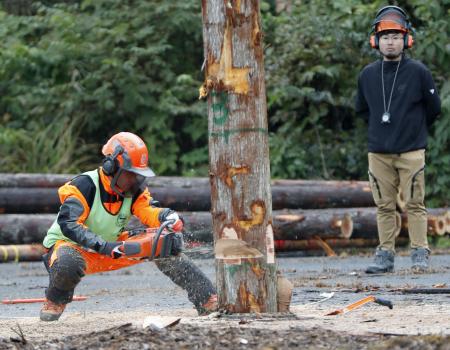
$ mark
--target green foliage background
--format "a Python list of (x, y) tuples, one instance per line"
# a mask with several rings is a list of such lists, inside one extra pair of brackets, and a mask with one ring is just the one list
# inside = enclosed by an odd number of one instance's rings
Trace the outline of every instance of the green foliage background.
[[(0, 8), (0, 172), (76, 172), (97, 165), (100, 160), (100, 146), (115, 132), (127, 130), (137, 133), (150, 145), (152, 167), (161, 175), (207, 175), (208, 163), (206, 103), (198, 100), (198, 89), (202, 81), (203, 46), (200, 0), (73, 0), (19, 1), (5, 0)], [(378, 8), (387, 4), (383, 1), (329, 0), (292, 1), (292, 12), (275, 13), (273, 0), (261, 4), (265, 37), (265, 59), (269, 115), (272, 176), (285, 178), (366, 179), (367, 170), (366, 139), (366, 125), (354, 114), (353, 105), (357, 75), (363, 66), (377, 58), (377, 53), (368, 46), (368, 33), (372, 19)], [(416, 30), (416, 45), (408, 54), (422, 61), (431, 69), (442, 99), (443, 113), (431, 131), (427, 162), (428, 198), (432, 205), (447, 205), (450, 186), (450, 83), (447, 75), (450, 70), (450, 0), (434, 1), (390, 1), (406, 9)]]

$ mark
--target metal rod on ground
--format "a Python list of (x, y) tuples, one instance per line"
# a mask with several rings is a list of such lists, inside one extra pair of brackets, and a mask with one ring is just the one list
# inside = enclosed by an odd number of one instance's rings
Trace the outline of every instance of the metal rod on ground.
[[(39, 303), (44, 302), (48, 299), (44, 298), (30, 298), (26, 299), (6, 299), (2, 300), (2, 304), (11, 304), (30, 303)], [(89, 297), (85, 296), (73, 296), (72, 302), (73, 301), (83, 301), (87, 299)]]

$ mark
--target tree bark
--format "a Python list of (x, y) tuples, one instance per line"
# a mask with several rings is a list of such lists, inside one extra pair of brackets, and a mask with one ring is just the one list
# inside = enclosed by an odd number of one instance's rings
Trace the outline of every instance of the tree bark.
[(205, 82), (200, 91), (201, 98), (208, 96), (208, 118), (211, 207), (215, 245), (217, 283), (220, 307), (234, 313), (263, 312), (277, 312), (276, 272), (271, 213), (272, 207), (270, 185), (270, 177), (263, 55), (259, 0), (202, 0), (202, 6), (205, 71)]

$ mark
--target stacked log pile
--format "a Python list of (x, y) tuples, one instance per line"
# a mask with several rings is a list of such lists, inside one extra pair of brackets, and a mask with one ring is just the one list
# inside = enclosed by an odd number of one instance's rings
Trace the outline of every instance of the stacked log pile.
[[(307, 209), (357, 207), (368, 207), (374, 205), (368, 183), (363, 181), (319, 181), (297, 180), (274, 180), (272, 184), (272, 202), (273, 210), (302, 208)], [(57, 192), (57, 188), (71, 179), (71, 175), (9, 174), (0, 174), (0, 213), (57, 213), (60, 204)], [(210, 186), (206, 178), (157, 177), (159, 178), (149, 179), (148, 184), (153, 197), (159, 201), (162, 206), (171, 208), (180, 211), (209, 211), (211, 206), (210, 199)]]
[[(360, 181), (272, 180), (273, 220), (276, 250), (310, 250), (325, 249), (327, 245), (333, 248), (350, 247), (369, 247), (378, 245), (376, 213), (368, 181)], [(71, 179), (72, 175), (28, 174), (0, 174), (0, 245), (11, 245), (40, 243), (55, 217), (60, 205), (56, 189)], [(208, 178), (155, 177), (147, 181), (154, 199), (159, 200), (161, 207), (169, 207), (181, 212), (186, 222), (186, 241), (212, 242), (212, 218), (210, 212), (210, 191)], [(433, 235), (444, 235), (450, 232), (450, 212), (445, 208), (428, 210), (428, 234)], [(407, 213), (398, 212), (399, 227), (397, 243), (407, 243)], [(135, 220), (129, 224), (135, 226), (140, 224)]]

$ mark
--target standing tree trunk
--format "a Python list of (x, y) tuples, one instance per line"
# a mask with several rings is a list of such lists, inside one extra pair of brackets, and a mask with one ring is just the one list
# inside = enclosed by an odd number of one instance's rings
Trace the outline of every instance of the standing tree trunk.
[(235, 313), (262, 312), (277, 312), (276, 272), (272, 223), (268, 135), (260, 12), (258, 0), (202, 0), (205, 67), (205, 82), (200, 91), (200, 97), (208, 97), (209, 160), (210, 164), (211, 208), (215, 246), (217, 284), (220, 307)]

